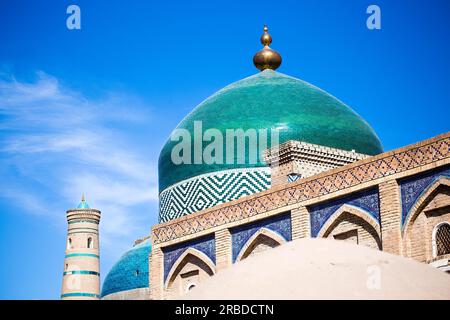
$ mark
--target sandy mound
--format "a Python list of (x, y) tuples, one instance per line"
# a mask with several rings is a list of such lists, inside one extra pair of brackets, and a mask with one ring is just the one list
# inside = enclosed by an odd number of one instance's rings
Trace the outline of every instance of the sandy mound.
[(242, 261), (212, 277), (180, 298), (183, 299), (336, 299), (450, 299), (450, 275), (426, 265), (409, 259), (341, 241), (321, 239), (301, 239), (283, 245)]

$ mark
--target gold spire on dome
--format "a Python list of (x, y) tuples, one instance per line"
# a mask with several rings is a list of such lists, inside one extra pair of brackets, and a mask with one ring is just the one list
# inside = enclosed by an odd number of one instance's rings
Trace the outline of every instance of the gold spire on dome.
[(263, 45), (263, 49), (256, 53), (253, 58), (253, 62), (256, 67), (257, 68), (262, 71), (266, 69), (276, 70), (281, 64), (282, 60), (281, 55), (277, 52), (269, 47), (272, 41), (272, 38), (268, 32), (268, 28), (265, 24), (264, 28), (264, 32), (260, 39), (260, 40)]

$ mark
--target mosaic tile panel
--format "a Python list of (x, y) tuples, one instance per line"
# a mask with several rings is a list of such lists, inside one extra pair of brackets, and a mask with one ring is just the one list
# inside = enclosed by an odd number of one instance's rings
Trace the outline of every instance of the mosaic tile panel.
[(446, 177), (450, 178), (450, 166), (446, 166), (435, 170), (433, 170), (410, 177), (400, 180), (401, 197), (402, 209), (402, 228), (412, 208), (421, 195), (437, 180), (442, 177)]
[(206, 255), (216, 264), (215, 253), (215, 240), (214, 235), (209, 235), (207, 236), (198, 238), (194, 240), (185, 242), (164, 248), (163, 247), (164, 261), (164, 281), (165, 281), (173, 265), (176, 261), (188, 248), (192, 248), (198, 250)]
[(206, 209), (215, 205), (227, 202), (268, 189), (271, 183), (269, 168), (259, 168), (257, 169), (240, 169), (217, 172), (196, 177), (177, 184), (161, 192), (160, 197), (160, 205), (159, 222), (166, 222), (182, 216)]
[(311, 226), (311, 236), (316, 237), (322, 227), (331, 216), (343, 205), (347, 204), (361, 209), (368, 213), (380, 223), (380, 209), (378, 188), (373, 188), (339, 198), (309, 207)]
[(253, 235), (262, 228), (268, 229), (277, 233), (281, 236), (287, 241), (291, 241), (292, 237), (291, 228), (291, 217), (290, 213), (286, 213), (252, 223), (247, 224), (231, 229), (232, 241), (232, 259), (234, 263), (242, 248)]
[(152, 238), (154, 243), (157, 244), (200, 232), (231, 222), (238, 221), (292, 204), (316, 198), (320, 196), (353, 187), (374, 180), (388, 177), (392, 175), (450, 158), (450, 134), (445, 134), (394, 153), (390, 152), (376, 156), (355, 163), (316, 178), (301, 180), (287, 185), (282, 189), (270, 190), (250, 199), (236, 202), (219, 208), (215, 210), (209, 210), (203, 213), (195, 214), (192, 218), (176, 220), (168, 224), (162, 224), (153, 228)]

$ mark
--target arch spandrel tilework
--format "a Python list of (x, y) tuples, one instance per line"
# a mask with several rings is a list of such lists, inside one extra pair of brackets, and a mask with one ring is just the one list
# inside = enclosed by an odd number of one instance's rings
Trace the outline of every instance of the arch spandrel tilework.
[(158, 244), (200, 232), (232, 222), (241, 220), (281, 208), (287, 205), (313, 199), (324, 195), (354, 187), (367, 182), (391, 176), (395, 174), (414, 169), (450, 158), (450, 132), (419, 143), (414, 145), (368, 158), (340, 168), (332, 170), (316, 176), (288, 184), (283, 189), (277, 188), (268, 190), (248, 199), (242, 199), (197, 213), (168, 223), (155, 226), (152, 232), (153, 243)]
[(361, 209), (369, 214), (380, 224), (380, 209), (378, 188), (371, 188), (366, 190), (365, 190), (332, 200), (309, 207), (311, 226), (311, 236), (316, 237), (322, 227), (327, 221), (338, 209), (344, 205), (350, 205)]
[(247, 224), (237, 227), (231, 229), (232, 241), (232, 260), (234, 264), (238, 255), (243, 247), (252, 236), (262, 228), (265, 228), (275, 232), (282, 236), (286, 241), (290, 241), (292, 239), (291, 226), (291, 217), (290, 213), (283, 214), (272, 217), (255, 222)]
[(445, 166), (440, 168), (433, 170), (400, 180), (401, 197), (402, 211), (402, 226), (403, 226), (415, 203), (426, 190), (437, 181), (442, 177), (450, 178), (450, 166)]
[(177, 260), (188, 248), (192, 248), (197, 250), (203, 253), (214, 263), (216, 263), (215, 252), (215, 240), (214, 235), (208, 235), (196, 239), (171, 246), (167, 247), (163, 249), (164, 261), (164, 280), (165, 282), (168, 275), (174, 264)]

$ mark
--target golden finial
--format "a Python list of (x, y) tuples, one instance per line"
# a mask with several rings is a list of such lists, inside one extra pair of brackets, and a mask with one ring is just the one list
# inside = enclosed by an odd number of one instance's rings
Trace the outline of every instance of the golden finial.
[(261, 43), (265, 46), (269, 46), (271, 44), (272, 40), (271, 36), (268, 33), (268, 29), (267, 25), (265, 25), (263, 31), (264, 29), (264, 34), (262, 35), (260, 39)]
[(260, 39), (262, 44), (263, 44), (264, 48), (255, 54), (253, 58), (254, 65), (260, 70), (262, 71), (266, 69), (276, 70), (281, 64), (282, 60), (281, 55), (277, 52), (269, 47), (272, 41), (272, 38), (268, 32), (268, 28), (266, 24), (263, 28), (264, 32)]

